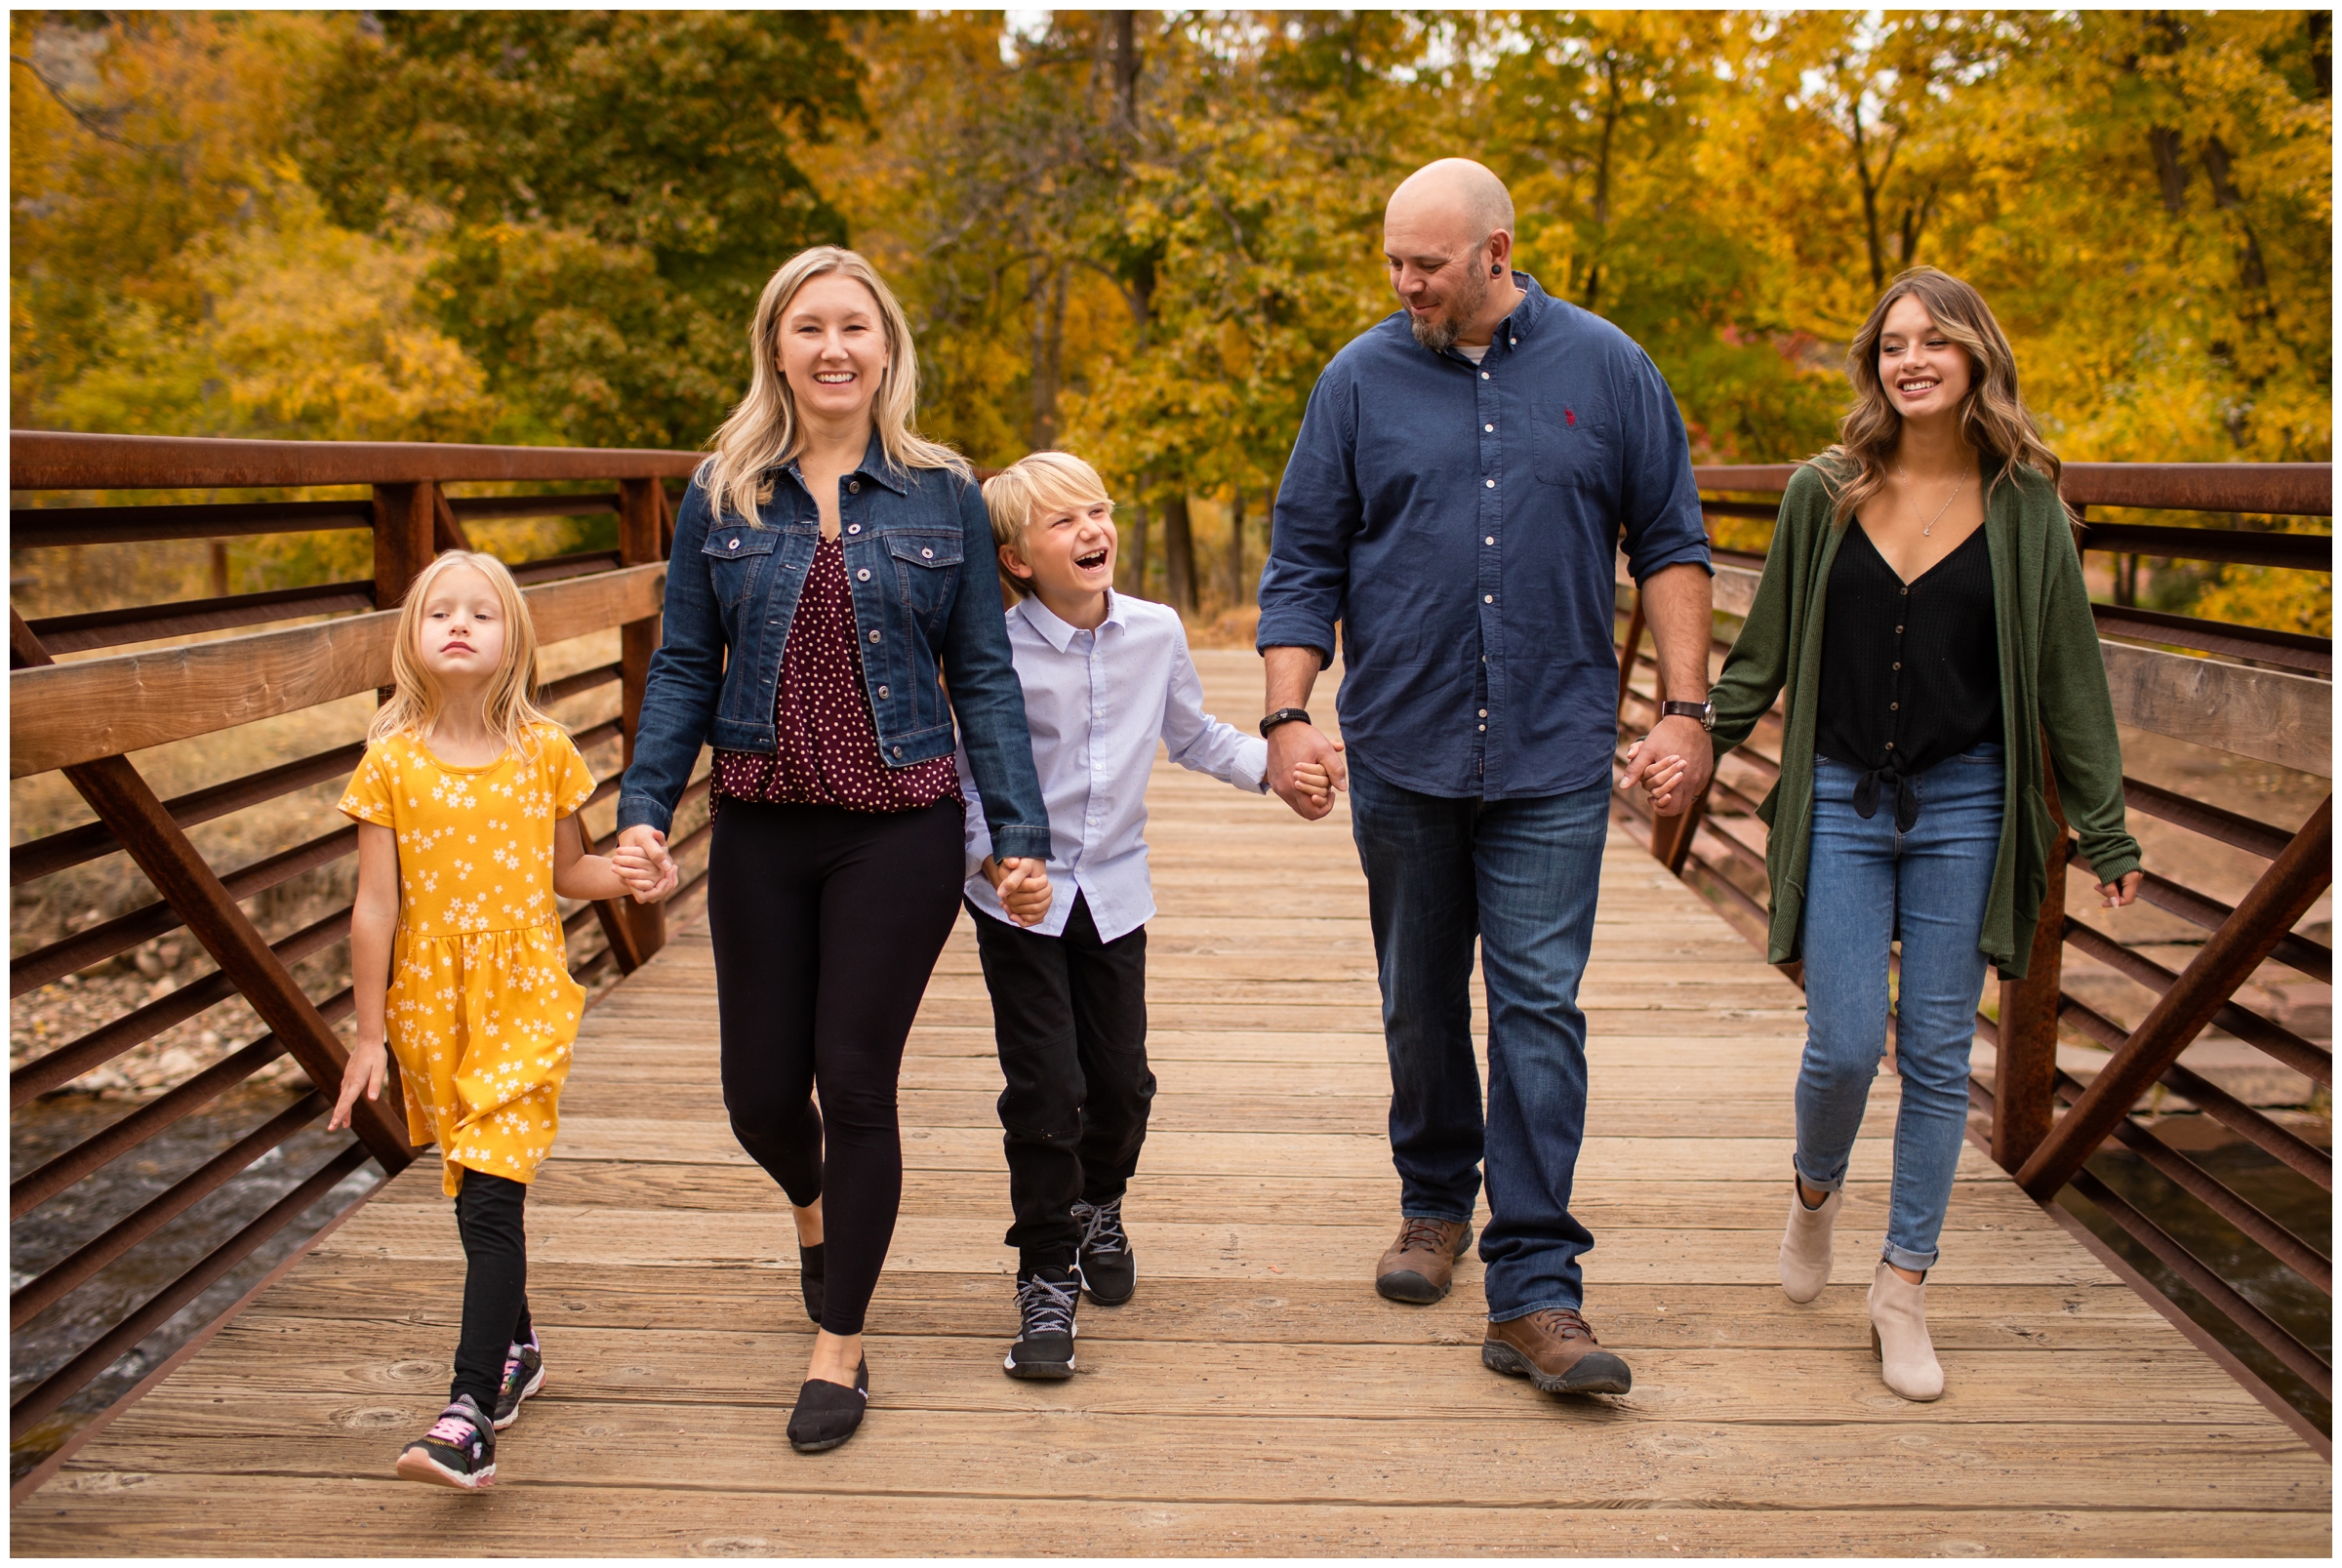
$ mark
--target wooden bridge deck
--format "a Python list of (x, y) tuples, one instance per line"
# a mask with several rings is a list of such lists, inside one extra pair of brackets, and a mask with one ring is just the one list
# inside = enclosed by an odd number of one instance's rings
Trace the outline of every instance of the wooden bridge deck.
[[(1127, 1212), (1143, 1273), (1134, 1304), (1082, 1310), (1081, 1376), (1063, 1386), (1013, 1382), (998, 1367), (1014, 1319), (989, 1010), (964, 916), (926, 997), (904, 1074), (906, 1206), (870, 1323), (873, 1407), (860, 1436), (832, 1455), (794, 1456), (782, 1434), (808, 1345), (785, 1204), (728, 1135), (715, 1077), (710, 958), (693, 929), (588, 1016), (557, 1147), (531, 1200), (532, 1305), (550, 1356), (548, 1386), (504, 1441), (498, 1489), (481, 1499), (393, 1481), (389, 1462), (443, 1402), (463, 1267), (451, 1212), (429, 1168), (402, 1175), (13, 1512), (12, 1549), (24, 1554), (1506, 1553), (1520, 1554), (2329, 1554), (2331, 1468), (1972, 1150), (1964, 1157), (1930, 1310), (1951, 1389), (1937, 1405), (1909, 1406), (1878, 1384), (1868, 1347), (1862, 1294), (1883, 1214), (1895, 1081), (1882, 1076), (1856, 1159), (1833, 1289), (1800, 1308), (1773, 1283), (1801, 1023), (1799, 996), (1690, 891), (1614, 834), (1584, 1001), (1592, 1023), (1593, 1099), (1580, 1183), (1592, 1321), (1635, 1370), (1631, 1396), (1562, 1402), (1480, 1368), (1478, 1264), (1431, 1309), (1379, 1301), (1367, 1277), (1396, 1220), (1365, 899), (1344, 818), (1304, 827), (1279, 805), (1164, 767), (1153, 788), (1158, 916), (1151, 940), (1156, 1119)], [(1219, 711), (1251, 712), (1259, 665), (1247, 655), (1199, 656)]]

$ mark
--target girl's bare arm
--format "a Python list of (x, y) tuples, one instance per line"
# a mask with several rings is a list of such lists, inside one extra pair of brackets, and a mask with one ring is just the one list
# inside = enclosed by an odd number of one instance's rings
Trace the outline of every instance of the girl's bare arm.
[(603, 900), (625, 897), (633, 892), (608, 857), (586, 854), (577, 815), (560, 819), (555, 825), (553, 889), (560, 897), (581, 900)]
[(350, 937), (353, 1003), (357, 1022), (356, 1039), (348, 1059), (329, 1130), (346, 1127), (360, 1093), (370, 1101), (378, 1099), (386, 1075), (385, 1002), (400, 898), (396, 836), (391, 828), (369, 823), (358, 824), (359, 878), (351, 914)]

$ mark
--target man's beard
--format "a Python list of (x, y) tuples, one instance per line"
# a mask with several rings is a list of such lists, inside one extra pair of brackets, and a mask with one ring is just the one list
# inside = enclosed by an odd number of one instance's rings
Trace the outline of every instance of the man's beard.
[(1486, 299), (1488, 281), (1475, 264), (1446, 307), (1434, 317), (1418, 316), (1410, 310), (1410, 327), (1418, 343), (1434, 352), (1444, 353), (1455, 344), (1458, 335), (1458, 322), (1469, 322), (1477, 315)]

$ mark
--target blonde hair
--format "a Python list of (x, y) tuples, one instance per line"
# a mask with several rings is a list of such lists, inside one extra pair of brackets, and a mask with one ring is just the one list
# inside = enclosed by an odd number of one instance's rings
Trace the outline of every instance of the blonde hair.
[(911, 426), (917, 396), (916, 353), (905, 311), (869, 262), (858, 253), (832, 246), (818, 246), (800, 253), (782, 265), (765, 285), (748, 328), (751, 387), (712, 437), (713, 453), (695, 476), (713, 500), (718, 517), (729, 511), (753, 524), (772, 488), (765, 471), (795, 457), (803, 442), (793, 395), (778, 366), (781, 320), (800, 289), (815, 278), (838, 272), (865, 285), (877, 304), (887, 356), (870, 411), (887, 461), (899, 468), (948, 469), (965, 478), (969, 471), (965, 460), (946, 446), (921, 438)]
[(488, 730), (501, 736), (508, 749), (524, 757), (536, 754), (535, 726), (554, 722), (531, 701), (536, 684), (537, 639), (532, 618), (517, 584), (503, 563), (477, 552), (452, 550), (441, 553), (414, 580), (403, 601), (392, 651), (393, 691), (368, 727), (370, 742), (397, 735), (427, 736), (444, 711), (445, 690), (421, 659), (421, 638), (425, 603), (437, 581), (452, 571), (468, 568), (480, 574), (490, 584), (505, 622), (503, 656), (485, 696), (482, 714)]
[[(1061, 508), (1084, 508), (1102, 500), (1110, 507), (1113, 503), (1096, 470), (1080, 458), (1057, 450), (1030, 454), (983, 482), (982, 490), (995, 543), (1025, 554), (1024, 536), (1035, 516)], [(1030, 581), (1016, 577), (1000, 562), (1000, 578), (1020, 600), (1033, 592)]]
[(1826, 463), (1820, 468), (1834, 500), (1834, 522), (1842, 526), (1883, 486), (1904, 422), (1887, 395), (1877, 365), (1885, 319), (1895, 301), (1916, 296), (1927, 310), (1939, 334), (1964, 350), (1970, 363), (1970, 385), (1958, 412), (1960, 432), (1972, 446), (2003, 462), (1986, 497), (2022, 462), (2056, 484), (2062, 464), (2043, 443), (2037, 423), (2019, 394), (2013, 350), (1981, 294), (1969, 284), (1924, 264), (1907, 270), (1892, 281), (1856, 335), (1848, 354), (1847, 370), (1857, 400), (1839, 424), (1840, 440), (1822, 456), (1837, 461), (1837, 473)]

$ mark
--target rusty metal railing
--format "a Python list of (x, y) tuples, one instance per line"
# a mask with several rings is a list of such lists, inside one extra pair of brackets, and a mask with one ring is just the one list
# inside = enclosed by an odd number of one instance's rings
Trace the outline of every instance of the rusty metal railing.
[[(120, 437), (17, 431), (11, 434), (11, 485), (20, 501), (64, 493), (365, 487), (357, 500), (256, 500), (215, 504), (20, 504), (12, 513), (13, 546), (69, 546), (352, 529), (372, 535), (373, 578), (39, 619), (11, 614), (11, 779), (61, 769), (99, 820), (11, 847), (12, 888), (124, 851), (155, 893), (150, 903), (11, 959), (12, 999), (182, 929), (214, 957), (217, 970), (30, 1059), (11, 1071), (12, 1108), (24, 1106), (233, 996), (245, 998), (267, 1030), (11, 1182), (12, 1223), (60, 1197), (289, 1054), (314, 1086), (11, 1291), (14, 1335), (323, 1117), (346, 1058), (333, 1027), (353, 1010), (352, 991), (310, 997), (292, 967), (347, 940), (347, 906), (271, 940), (243, 904), (355, 853), (356, 830), (344, 825), (242, 867), (215, 868), (190, 842), (186, 829), (348, 774), (364, 745), (344, 744), (163, 801), (126, 753), (298, 712), (387, 685), (395, 606), (437, 550), (468, 546), (465, 524), (500, 518), (617, 514), (619, 548), (514, 563), (544, 645), (618, 627), (621, 658), (543, 686), (548, 704), (616, 685), (616, 712), (576, 734), (582, 750), (616, 742), (629, 759), (658, 621), (673, 519), (666, 482), (689, 476), (693, 453)], [(80, 1349), (12, 1402), (12, 1441), (53, 1413), (369, 1161), (387, 1178), (412, 1160), (396, 1092), (358, 1107), (352, 1140), (259, 1216), (126, 1312), (96, 1327)], [(568, 936), (600, 934), (577, 969), (583, 983), (637, 968), (666, 941), (663, 911), (611, 900), (582, 906), (563, 921)], [(451, 496), (452, 483), (613, 484), (591, 493)], [(618, 791), (613, 769), (588, 805)], [(691, 856), (705, 828), (674, 845)]]
[[(2150, 866), (2140, 898), (2204, 933), (2195, 958), (2177, 973), (2066, 914), (2065, 872), (2079, 846), (2053, 864), (2026, 980), (2000, 984), (1997, 1017), (1978, 1013), (1977, 1035), (1996, 1048), (1992, 1080), (1970, 1082), (1993, 1158), (2040, 1201), (2070, 1186), (2330, 1405), (2328, 1358), (2248, 1299), (2160, 1221), (2114, 1190), (2084, 1163), (2110, 1145), (2129, 1150), (2329, 1299), (2333, 1281), (2323, 1243), (2275, 1219), (2133, 1112), (2159, 1084), (2324, 1193), (2332, 1190), (2330, 1112), (2319, 1141), (2280, 1122), (2180, 1064), (2181, 1053), (2213, 1025), (2331, 1093), (2331, 1050), (2236, 999), (2263, 965), (2279, 966), (2331, 986), (2332, 948), (2292, 929), (2331, 880), (2331, 793), (2299, 829), (2288, 832), (2152, 782), (2124, 778), (2128, 808), (2269, 863), (2235, 907), (2187, 887), (2170, 866)], [(2331, 640), (2116, 605), (2093, 605), (2119, 720), (2133, 727), (2331, 780)], [(2332, 536), (2087, 521), (2092, 505), (2288, 516), (2331, 516), (2330, 464), (2074, 464), (2062, 482), (2081, 550), (2331, 572)], [(1619, 809), (1667, 866), (1761, 932), (1766, 918), (1764, 833), (1756, 806), (1779, 778), (1779, 705), (1683, 817), (1654, 819), (1638, 793), (1619, 796)], [(1656, 662), (1643, 651), (1643, 608), (1622, 574), (1621, 744), (1648, 727), (1666, 696)], [(1703, 507), (1712, 518), (1772, 518), (1794, 465), (1702, 467)], [(2070, 994), (2062, 972), (2068, 947), (2101, 963), (2153, 994), (2142, 1016), (2125, 1025)], [(1717, 549), (1716, 608), (1743, 617), (1751, 605), (1762, 555)], [(2060, 1027), (2112, 1053), (2087, 1087), (2056, 1064)]]

